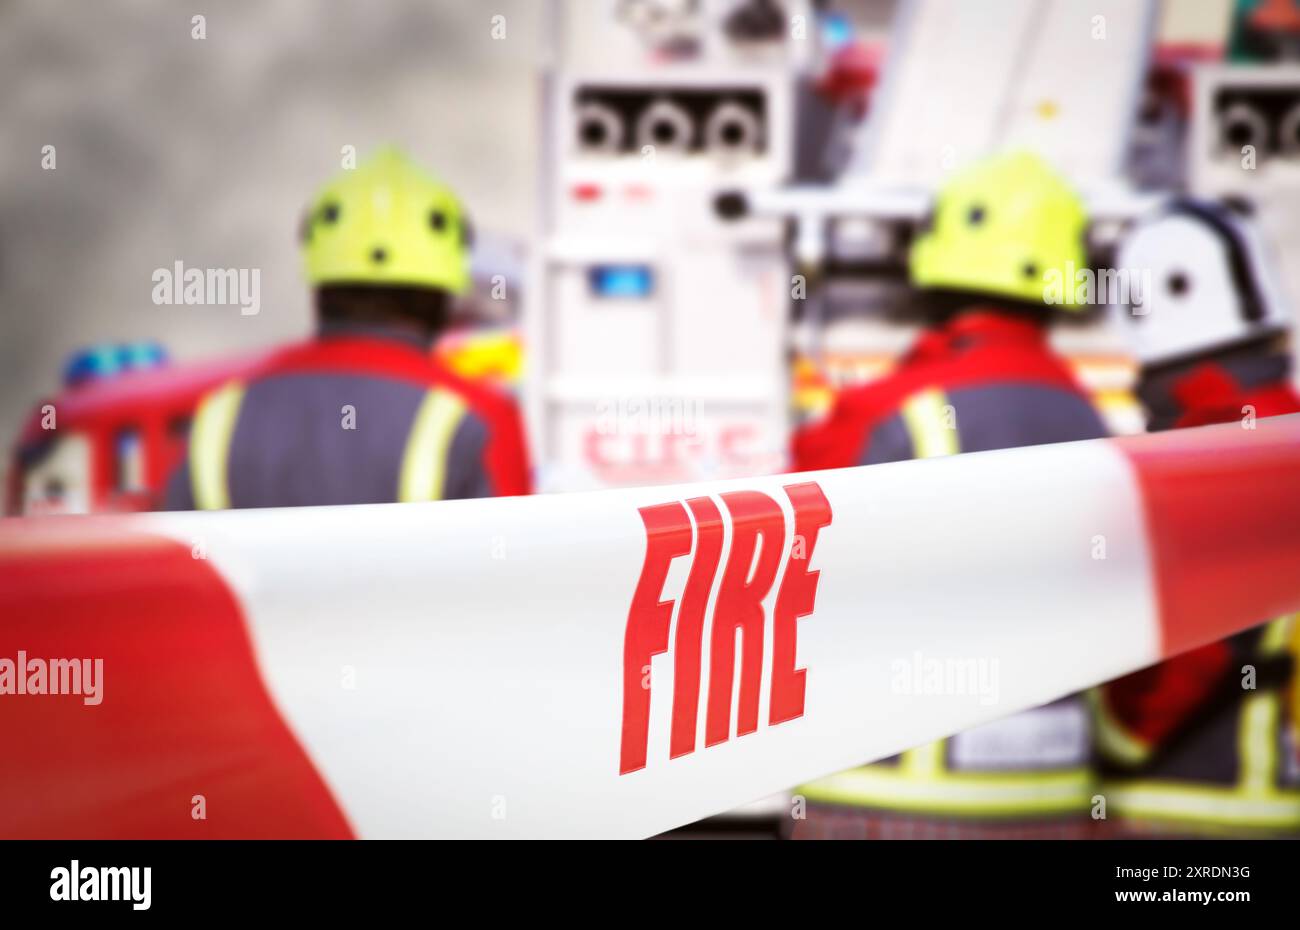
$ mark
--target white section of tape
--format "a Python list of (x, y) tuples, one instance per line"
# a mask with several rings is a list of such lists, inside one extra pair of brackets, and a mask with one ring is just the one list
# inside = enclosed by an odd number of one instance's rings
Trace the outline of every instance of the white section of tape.
[[(689, 486), (487, 501), (151, 516), (150, 526), (190, 543), (198, 535), (245, 604), (265, 679), (282, 712), (362, 837), (648, 836), (823, 775), (1040, 704), (1147, 664), (1158, 657), (1155, 605), (1139, 495), (1127, 459), (1109, 442), (1076, 443), (837, 471)], [(821, 571), (814, 613), (797, 621), (797, 666), (807, 669), (804, 716), (771, 727), (765, 722), (771, 670), (772, 610), (781, 576), (767, 599), (762, 708), (757, 732), (735, 737), (721, 744), (704, 747), (711, 614), (705, 621), (700, 720), (695, 753), (669, 760), (668, 735), (673, 689), (671, 652), (653, 659), (647, 767), (620, 776), (624, 635), (647, 544), (638, 507), (737, 489), (760, 490), (781, 503), (792, 533), (786, 484), (817, 481), (830, 503), (834, 521), (820, 531), (809, 567)], [(968, 668), (971, 659), (997, 670), (996, 693), (928, 693), (924, 670)], [(679, 600), (688, 565), (674, 565), (661, 597)]]

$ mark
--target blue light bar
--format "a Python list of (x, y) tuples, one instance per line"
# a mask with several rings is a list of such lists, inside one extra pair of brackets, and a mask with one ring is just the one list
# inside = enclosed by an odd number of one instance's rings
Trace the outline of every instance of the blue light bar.
[(834, 51), (851, 43), (854, 39), (855, 30), (852, 21), (842, 13), (828, 13), (821, 18), (821, 31), (823, 44), (830, 50)]
[(123, 345), (107, 344), (89, 347), (73, 354), (66, 363), (63, 378), (65, 386), (71, 387), (116, 376), (124, 372), (157, 368), (167, 363), (166, 351), (156, 342), (147, 341)]
[(115, 375), (120, 372), (122, 365), (120, 350), (117, 346), (103, 345), (82, 350), (73, 354), (68, 361), (64, 370), (64, 384), (69, 387)]
[(165, 364), (168, 356), (162, 346), (156, 342), (148, 341), (128, 344), (121, 347), (120, 354), (121, 362), (123, 367), (132, 370), (155, 368)]
[(654, 289), (654, 274), (650, 267), (645, 265), (606, 265), (593, 267), (589, 273), (589, 281), (592, 292), (598, 296), (608, 298), (645, 298), (652, 294)]

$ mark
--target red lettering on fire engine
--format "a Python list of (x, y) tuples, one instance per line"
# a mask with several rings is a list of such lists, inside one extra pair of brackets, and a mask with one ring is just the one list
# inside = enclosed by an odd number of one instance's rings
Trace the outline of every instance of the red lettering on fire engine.
[[(645, 558), (629, 612), (624, 643), (624, 690), (620, 775), (646, 767), (651, 700), (650, 659), (667, 651), (675, 601), (660, 599), (673, 559), (691, 555), (690, 569), (682, 592), (673, 646), (674, 672), (670, 759), (695, 751), (705, 614), (721, 559), (724, 518), (711, 498), (701, 497), (639, 509), (648, 536)], [(741, 631), (741, 663), (737, 736), (754, 732), (758, 726), (765, 618), (763, 604), (778, 576), (788, 526), (779, 503), (758, 491), (737, 491), (720, 495), (732, 526), (732, 539), (720, 583), (710, 631), (709, 691), (705, 727), (706, 747), (729, 740), (737, 629)], [(813, 613), (819, 573), (807, 570), (821, 528), (832, 523), (831, 507), (817, 483), (810, 482), (785, 486), (794, 514), (794, 538), (777, 590), (773, 614), (773, 662), (768, 724), (773, 725), (803, 716), (807, 671), (795, 668), (798, 620)]]

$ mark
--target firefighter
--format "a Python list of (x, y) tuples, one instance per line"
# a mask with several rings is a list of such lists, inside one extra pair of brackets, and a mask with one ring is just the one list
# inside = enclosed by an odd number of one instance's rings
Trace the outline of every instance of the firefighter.
[[(891, 375), (842, 395), (828, 420), (796, 437), (794, 456), (802, 469), (838, 467), (1099, 437), (1107, 433), (1093, 405), (1047, 342), (1053, 303), (1076, 310), (1075, 273), (1087, 267), (1085, 250), (1086, 214), (1078, 197), (1041, 159), (1026, 152), (991, 157), (955, 175), (939, 194), (932, 228), (914, 244), (910, 257), (910, 280), (937, 308), (934, 321)], [(1087, 699), (1077, 695), (796, 789), (808, 802), (805, 818), (793, 820), (794, 837), (922, 838), (935, 837), (1071, 837), (1091, 834), (1090, 803), (1095, 789)]]
[[(1231, 836), (1300, 836), (1300, 762), (1295, 729), (1299, 715), (1295, 657), (1300, 644), (1294, 616), (1275, 619), (1256, 629), (1189, 652), (1106, 685), (1096, 692), (1097, 728), (1108, 817), (1122, 835)], [(1153, 430), (1237, 421), (1249, 428), (1255, 418), (1300, 412), (1300, 398), (1291, 386), (1288, 347), (1289, 310), (1255, 229), (1236, 209), (1221, 204), (1179, 200), (1139, 223), (1121, 247), (1119, 266), (1128, 276), (1150, 281), (1123, 319), (1141, 367), (1139, 387)]]
[(1076, 194), (1038, 157), (1026, 152), (993, 157), (959, 174), (940, 195), (933, 229), (916, 241), (909, 261), (911, 282), (923, 295), (931, 321), (889, 377), (842, 393), (826, 420), (797, 433), (792, 454), (799, 470), (841, 467), (920, 457), (934, 452), (921, 428), (932, 421), (921, 413), (944, 393), (942, 404), (969, 413), (965, 423), (932, 437), (947, 451), (976, 451), (1104, 436), (1104, 426), (1091, 402), (1077, 384), (1067, 364), (1051, 350), (1046, 339), (1054, 305), (1066, 311), (1080, 309), (1074, 276), (1087, 268), (1084, 241), (1087, 216)]
[(1138, 391), (1153, 431), (1295, 412), (1300, 406), (1290, 383), (1289, 308), (1259, 236), (1239, 206), (1179, 198), (1138, 224), (1124, 241), (1118, 265), (1130, 281), (1143, 283), (1133, 291), (1137, 301), (1122, 318), (1141, 369)]
[(250, 373), (203, 398), (191, 424), (186, 459), (169, 484), (166, 509), (207, 509), (416, 501), (528, 493), (528, 475), (520, 421), (512, 401), (490, 389), (460, 380), (431, 359), (432, 343), (446, 324), (451, 299), (468, 288), (471, 229), (455, 194), (394, 149), (384, 149), (352, 170), (345, 170), (323, 188), (306, 214), (300, 230), (307, 278), (313, 287), (318, 330), (313, 340), (278, 351)]

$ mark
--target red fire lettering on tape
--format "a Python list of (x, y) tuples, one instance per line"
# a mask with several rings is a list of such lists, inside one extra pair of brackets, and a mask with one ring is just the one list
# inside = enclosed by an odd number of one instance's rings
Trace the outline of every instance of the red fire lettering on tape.
[[(698, 716), (703, 622), (710, 593), (722, 550), (723, 524), (719, 510), (710, 498), (702, 497), (686, 501), (695, 519), (698, 534), (697, 551), (694, 556), (679, 612), (674, 652), (674, 676), (675, 686), (670, 757), (674, 758), (694, 751)], [(642, 739), (642, 765), (646, 745)]]
[[(763, 603), (781, 573), (773, 613), (773, 663), (768, 723), (773, 725), (803, 716), (806, 670), (795, 668), (797, 620), (813, 613), (819, 572), (807, 570), (821, 528), (832, 523), (831, 507), (815, 481), (784, 486), (794, 513), (793, 539), (783, 572), (780, 564), (789, 526), (779, 502), (757, 491), (738, 491), (721, 494), (732, 529), (730, 549), (722, 573), (709, 636), (709, 688), (706, 718), (706, 748), (730, 739), (737, 629), (741, 631), (738, 737), (757, 730), (766, 619)], [(674, 669), (670, 759), (692, 753), (696, 747), (705, 618), (709, 597), (721, 564), (724, 517), (711, 498), (703, 497), (639, 508), (647, 539), (646, 554), (628, 615), (623, 655), (623, 708), (620, 775), (646, 767), (651, 699), (650, 659), (668, 650), (674, 610), (678, 613), (673, 647)], [(692, 560), (679, 605), (672, 599), (660, 600), (673, 559), (688, 555)]]

